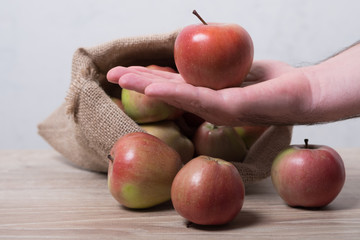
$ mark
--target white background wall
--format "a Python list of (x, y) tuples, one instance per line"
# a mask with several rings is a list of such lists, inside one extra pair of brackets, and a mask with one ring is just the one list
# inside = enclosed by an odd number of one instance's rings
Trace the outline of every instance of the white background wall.
[[(168, 32), (198, 21), (191, 13), (194, 8), (209, 22), (233, 22), (241, 25), (248, 30), (253, 39), (255, 48), (255, 59), (278, 59), (294, 65), (311, 64), (327, 57), (360, 39), (360, 1), (354, 0), (273, 0), (224, 0), (218, 1), (200, 0), (196, 1), (184, 0), (179, 1), (161, 0), (156, 1), (138, 0), (104, 0), (100, 1), (92, 0), (0, 0), (0, 112), (1, 116), (0, 133), (0, 149), (51, 148), (37, 133), (37, 124), (44, 119), (63, 102), (70, 82), (71, 59), (74, 51), (79, 47), (89, 47), (118, 38), (148, 34)], [(334, 123), (312, 126), (299, 126), (294, 128), (293, 143), (301, 143), (304, 137), (310, 138), (311, 142), (325, 144), (335, 147), (359, 147), (360, 118)]]

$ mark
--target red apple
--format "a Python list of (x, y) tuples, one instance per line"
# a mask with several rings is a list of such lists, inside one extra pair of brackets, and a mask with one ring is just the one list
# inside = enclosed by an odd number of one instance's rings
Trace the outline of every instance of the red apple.
[[(152, 98), (138, 92), (126, 89), (122, 89), (122, 94), (121, 99), (123, 106), (124, 112), (132, 119), (138, 123), (144, 123), (155, 122), (165, 120), (172, 120), (178, 118), (183, 112), (183, 111), (162, 101), (155, 98)], [(163, 67), (155, 65), (151, 65), (147, 67), (153, 69), (171, 72), (175, 72), (176, 71), (169, 67)]]
[(237, 134), (233, 127), (227, 126), (217, 126), (208, 122), (204, 122), (198, 129), (195, 134), (193, 140), (195, 146), (195, 150), (198, 155), (205, 155), (226, 160), (227, 161), (238, 162), (242, 162), (247, 152), (245, 144), (241, 137)]
[(113, 197), (121, 204), (129, 208), (148, 208), (164, 202), (170, 199), (171, 184), (176, 174), (182, 166), (181, 158), (177, 152), (159, 139), (149, 134), (140, 132), (126, 134), (116, 142), (111, 150), (109, 157), (108, 182), (108, 187)]
[(274, 160), (271, 171), (271, 178), (275, 188), (281, 197), (289, 206), (298, 207), (324, 207), (334, 200), (340, 192), (345, 182), (345, 168), (341, 156), (333, 149), (327, 146), (317, 145), (308, 145), (305, 139), (305, 145), (294, 145), (281, 152)]
[(193, 158), (194, 154), (194, 146), (191, 140), (189, 139), (180, 132), (180, 128), (177, 126), (175, 122), (171, 121), (160, 121), (162, 122), (151, 123), (140, 125), (142, 129), (143, 129), (148, 133), (152, 135), (157, 137), (174, 149), (180, 154), (183, 164), (189, 161)]
[(242, 27), (236, 24), (211, 23), (207, 24), (204, 20), (202, 24), (190, 25), (183, 28), (176, 38), (174, 49), (174, 58), (178, 71), (187, 83), (197, 86), (202, 86), (214, 89), (220, 89), (228, 87), (235, 87), (240, 86), (249, 71), (252, 64), (254, 52), (253, 43), (251, 38), (247, 31)]
[(234, 127), (235, 131), (240, 135), (244, 142), (248, 150), (252, 145), (253, 145), (266, 130), (269, 127), (267, 126), (236, 126), (238, 127)]
[(174, 208), (179, 214), (188, 220), (196, 224), (205, 225), (219, 225), (227, 223), (234, 219), (238, 214), (243, 206), (245, 191), (242, 179), (238, 171), (233, 164), (223, 160), (204, 156), (199, 156), (187, 163), (178, 173), (173, 182), (171, 190), (171, 197)]

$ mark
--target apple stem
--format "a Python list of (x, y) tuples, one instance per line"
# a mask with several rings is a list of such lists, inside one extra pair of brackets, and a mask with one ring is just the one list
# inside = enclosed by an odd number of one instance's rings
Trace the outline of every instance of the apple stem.
[(304, 139), (305, 144), (305, 148), (308, 148), (308, 142), (309, 140), (308, 139)]
[(109, 160), (113, 162), (114, 160), (114, 159), (110, 153), (107, 157)]
[(199, 18), (199, 19), (204, 25), (208, 25), (198, 13), (196, 10), (192, 10), (194, 11), (192, 13)]

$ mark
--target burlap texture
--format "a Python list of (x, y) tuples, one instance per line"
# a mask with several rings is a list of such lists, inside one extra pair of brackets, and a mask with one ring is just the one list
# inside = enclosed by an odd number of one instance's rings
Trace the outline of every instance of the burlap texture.
[[(88, 170), (106, 172), (108, 164), (107, 156), (111, 148), (118, 138), (130, 132), (143, 131), (139, 126), (122, 111), (109, 97), (113, 96), (120, 97), (121, 89), (118, 85), (109, 83), (106, 78), (107, 71), (116, 66), (127, 66), (136, 65), (145, 66), (153, 64), (164, 66), (175, 67), (173, 55), (174, 43), (178, 30), (171, 33), (147, 36), (120, 39), (90, 48), (79, 48), (73, 55), (71, 82), (65, 102), (48, 117), (38, 125), (38, 132), (52, 147), (77, 166)], [(245, 183), (250, 183), (268, 177), (273, 159), (283, 149), (289, 145), (291, 139), (292, 127), (282, 126), (271, 126), (250, 149), (243, 163), (234, 163), (241, 174)]]

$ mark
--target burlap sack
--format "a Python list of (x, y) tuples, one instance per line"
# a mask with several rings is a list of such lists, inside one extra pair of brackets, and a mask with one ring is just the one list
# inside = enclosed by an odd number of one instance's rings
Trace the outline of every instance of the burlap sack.
[[(106, 75), (109, 70), (116, 66), (125, 66), (138, 65), (145, 66), (153, 64), (175, 67), (173, 56), (174, 43), (178, 30), (172, 33), (131, 38), (125, 38), (113, 41), (91, 48), (80, 48), (75, 52), (73, 57), (71, 83), (65, 102), (38, 126), (38, 132), (52, 147), (77, 166), (88, 170), (106, 172), (108, 164), (107, 156), (116, 140), (127, 133), (143, 130), (113, 103), (109, 96), (120, 97), (121, 91), (120, 86), (107, 82)], [(291, 139), (292, 127), (282, 126), (271, 126), (250, 149), (243, 163), (234, 163), (241, 174), (245, 183), (250, 183), (268, 177), (273, 159), (280, 151), (289, 145)]]

